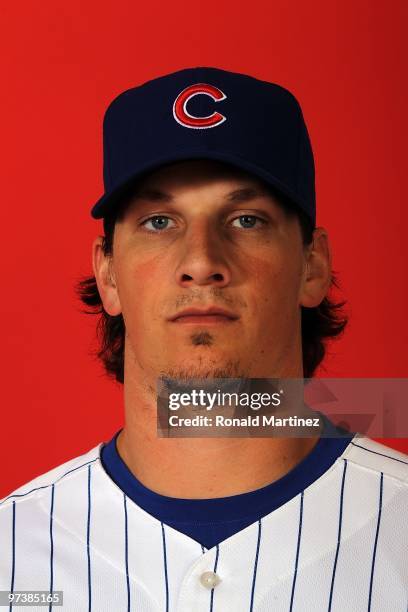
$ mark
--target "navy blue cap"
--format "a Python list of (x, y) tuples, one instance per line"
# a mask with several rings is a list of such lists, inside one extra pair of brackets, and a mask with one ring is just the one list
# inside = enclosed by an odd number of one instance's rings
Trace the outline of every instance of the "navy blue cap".
[(201, 158), (223, 161), (240, 168), (262, 179), (304, 211), (315, 226), (315, 188), (313, 152), (300, 106), (295, 97), (283, 87), (245, 75), (208, 67), (198, 67), (185, 69), (154, 79), (120, 94), (109, 106), (105, 114), (103, 127), (104, 143), (104, 179), (105, 193), (93, 207), (91, 213), (94, 218), (103, 218), (113, 212), (129, 185), (146, 173), (171, 162)]

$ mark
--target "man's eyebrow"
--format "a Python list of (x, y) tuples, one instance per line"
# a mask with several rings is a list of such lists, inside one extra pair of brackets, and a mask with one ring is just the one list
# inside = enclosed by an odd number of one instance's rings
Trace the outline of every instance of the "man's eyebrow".
[(162, 190), (151, 188), (143, 188), (136, 191), (133, 195), (132, 199), (142, 199), (154, 202), (169, 202), (174, 199), (172, 195), (161, 191)]
[(258, 187), (247, 187), (243, 188), (237, 189), (229, 193), (226, 197), (227, 200), (231, 202), (244, 202), (249, 201), (258, 197), (266, 195), (268, 193), (266, 188)]

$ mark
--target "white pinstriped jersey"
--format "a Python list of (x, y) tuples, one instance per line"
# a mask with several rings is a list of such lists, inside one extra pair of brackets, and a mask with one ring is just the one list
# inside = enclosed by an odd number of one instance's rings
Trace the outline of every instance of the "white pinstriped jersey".
[[(63, 590), (64, 606), (48, 608), (65, 612), (338, 612), (407, 612), (408, 568), (408, 457), (369, 439), (355, 436), (344, 452), (327, 471), (299, 494), (266, 516), (208, 550), (191, 538), (162, 523), (128, 499), (106, 473), (100, 461), (101, 445), (41, 476), (2, 500), (0, 507), (0, 590)], [(204, 586), (200, 579), (204, 572), (213, 572), (221, 579), (215, 587)], [(33, 606), (28, 610), (41, 611), (46, 608)], [(24, 608), (13, 606), (16, 611)]]

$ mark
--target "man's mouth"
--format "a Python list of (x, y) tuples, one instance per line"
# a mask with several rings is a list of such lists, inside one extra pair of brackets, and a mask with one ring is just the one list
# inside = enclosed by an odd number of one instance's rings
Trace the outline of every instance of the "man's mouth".
[(236, 314), (221, 308), (213, 307), (203, 309), (197, 308), (190, 308), (181, 311), (169, 319), (172, 322), (180, 324), (206, 325), (211, 324), (230, 323), (237, 320), (239, 318)]

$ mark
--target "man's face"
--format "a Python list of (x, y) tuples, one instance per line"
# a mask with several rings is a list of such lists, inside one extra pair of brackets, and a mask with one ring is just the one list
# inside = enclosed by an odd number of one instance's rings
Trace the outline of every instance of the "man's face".
[(301, 375), (300, 308), (304, 294), (306, 254), (297, 217), (288, 215), (258, 180), (251, 175), (217, 162), (198, 160), (172, 164), (153, 172), (140, 182), (136, 193), (115, 227), (112, 259), (109, 264), (114, 283), (112, 288), (101, 291), (105, 309), (111, 314), (123, 313), (126, 330), (125, 371), (135, 366), (147, 375), (178, 377), (263, 377)]

